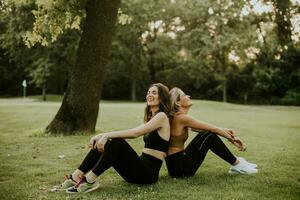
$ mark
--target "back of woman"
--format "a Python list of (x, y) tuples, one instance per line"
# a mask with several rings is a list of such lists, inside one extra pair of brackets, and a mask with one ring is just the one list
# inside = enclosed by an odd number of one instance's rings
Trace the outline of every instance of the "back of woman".
[(172, 119), (171, 122), (171, 131), (170, 142), (168, 151), (168, 155), (170, 155), (184, 150), (184, 144), (188, 138), (189, 134), (188, 133), (188, 128), (184, 126), (182, 122), (181, 122), (183, 114), (175, 114)]

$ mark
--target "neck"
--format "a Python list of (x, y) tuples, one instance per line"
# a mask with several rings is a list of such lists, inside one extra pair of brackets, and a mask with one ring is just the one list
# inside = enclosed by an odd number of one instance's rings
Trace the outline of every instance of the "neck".
[(157, 112), (158, 112), (159, 108), (158, 106), (152, 106), (150, 109), (153, 117)]

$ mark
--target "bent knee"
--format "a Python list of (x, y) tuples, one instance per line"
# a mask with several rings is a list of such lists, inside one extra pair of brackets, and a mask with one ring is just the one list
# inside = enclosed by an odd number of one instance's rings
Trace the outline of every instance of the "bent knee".
[(119, 146), (123, 144), (121, 143), (126, 143), (124, 139), (122, 138), (114, 138), (109, 140), (108, 140), (106, 144), (105, 145), (105, 149), (114, 147), (118, 147)]
[(115, 144), (120, 145), (118, 144), (125, 143), (125, 140), (122, 138), (114, 138), (110, 140), (110, 144), (113, 144), (111, 145)]
[(205, 137), (203, 138), (205, 138), (209, 136), (209, 137), (213, 137), (217, 134), (213, 134), (215, 133), (208, 131), (204, 131), (206, 132), (199, 132), (196, 136), (196, 137), (201, 138)]

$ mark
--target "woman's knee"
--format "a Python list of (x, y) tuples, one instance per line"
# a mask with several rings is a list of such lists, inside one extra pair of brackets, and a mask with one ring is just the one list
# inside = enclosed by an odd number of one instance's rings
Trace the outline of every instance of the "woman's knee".
[(201, 141), (210, 143), (217, 140), (221, 140), (220, 139), (217, 134), (213, 133), (208, 131), (209, 132), (207, 132), (200, 134), (200, 133), (195, 137), (198, 137), (198, 140)]
[(126, 141), (122, 138), (114, 138), (110, 140), (112, 143), (122, 143)]
[(215, 135), (215, 134), (209, 131), (205, 131), (207, 132), (199, 132), (196, 136), (196, 138), (205, 138), (210, 137), (214, 135)]
[(105, 148), (119, 147), (126, 143), (126, 141), (122, 138), (114, 138), (110, 140), (109, 140), (105, 146)]
[(219, 139), (218, 135), (214, 133), (210, 132), (207, 133), (209, 137), (216, 139)]

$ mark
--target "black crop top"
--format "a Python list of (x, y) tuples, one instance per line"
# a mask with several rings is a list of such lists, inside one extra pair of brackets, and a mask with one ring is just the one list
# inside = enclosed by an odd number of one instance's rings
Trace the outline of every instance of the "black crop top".
[(168, 148), (169, 142), (160, 137), (157, 131), (158, 130), (155, 130), (149, 133), (145, 134), (143, 138), (145, 143), (145, 148), (148, 148), (158, 150), (164, 152), (166, 152)]

